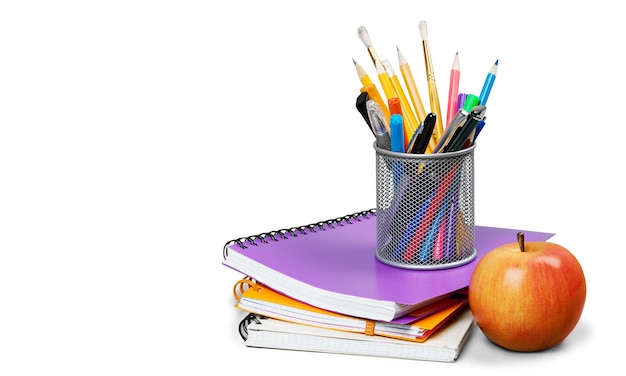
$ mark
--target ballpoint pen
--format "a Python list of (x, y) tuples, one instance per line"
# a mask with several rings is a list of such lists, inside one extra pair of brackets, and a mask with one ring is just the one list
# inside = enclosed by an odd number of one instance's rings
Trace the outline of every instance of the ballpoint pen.
[(429, 141), (434, 130), (435, 125), (436, 121), (436, 115), (433, 113), (429, 113), (426, 117), (423, 123), (423, 127), (422, 132), (418, 135), (410, 152), (414, 154), (424, 154), (427, 148)]
[(415, 131), (410, 138), (405, 149), (405, 153), (410, 153), (413, 148), (418, 137), (422, 132), (423, 130), (424, 123), (422, 122)]
[(376, 138), (376, 145), (380, 148), (386, 150), (390, 150), (390, 137), (387, 131), (388, 125), (385, 117), (382, 110), (375, 100), (368, 100), (366, 104), (366, 108), (368, 115), (372, 131)]
[(483, 120), (485, 113), (487, 107), (480, 105), (474, 107), (470, 112), (464, 125), (459, 128), (452, 137), (449, 143), (444, 147), (443, 152), (452, 152), (461, 150), (466, 141), (470, 138), (475, 130), (478, 123)]
[(370, 129), (371, 131), (371, 125), (369, 116), (366, 108), (366, 104), (369, 99), (369, 96), (367, 92), (361, 92), (357, 97), (356, 103), (356, 107), (359, 112), (362, 116)]
[(475, 141), (482, 130), (485, 124), (486, 117), (478, 123), (476, 127), (476, 130), (474, 134), (473, 141), (471, 142), (475, 142)]
[(446, 129), (444, 133), (434, 149), (434, 153), (438, 153), (442, 152), (443, 148), (450, 142), (451, 138), (458, 127), (462, 126), (467, 119), (468, 112), (461, 107)]
[(434, 150), (434, 154), (440, 152), (445, 145), (449, 142), (452, 135), (456, 128), (463, 124), (461, 122), (467, 120), (466, 118), (473, 107), (479, 104), (479, 97), (472, 94), (466, 94), (464, 103), (461, 104), (461, 108), (457, 112), (455, 116), (448, 125), (445, 131)]
[[(375, 100), (383, 112), (386, 119), (389, 119), (390, 113), (386, 101), (382, 97), (379, 92), (377, 88), (374, 84), (370, 84), (372, 85), (365, 86), (360, 89), (361, 92), (367, 92), (370, 99)], [(389, 132), (389, 129), (386, 130)]]

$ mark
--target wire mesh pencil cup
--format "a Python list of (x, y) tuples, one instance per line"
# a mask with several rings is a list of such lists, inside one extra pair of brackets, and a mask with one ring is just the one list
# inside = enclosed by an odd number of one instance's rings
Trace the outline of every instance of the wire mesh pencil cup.
[(460, 266), (470, 262), (476, 257), (474, 213), (474, 155), (475, 145), (457, 152), (433, 154), (414, 154), (393, 152), (380, 148), (374, 143), (376, 154), (376, 191), (377, 211), (376, 258), (386, 264), (407, 269), (442, 269)]

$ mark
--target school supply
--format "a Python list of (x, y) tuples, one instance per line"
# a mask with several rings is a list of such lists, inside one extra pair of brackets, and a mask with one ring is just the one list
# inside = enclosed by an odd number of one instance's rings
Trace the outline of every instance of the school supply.
[(424, 120), (423, 125), (421, 132), (417, 137), (410, 151), (413, 154), (423, 154), (425, 153), (430, 139), (434, 130), (435, 125), (436, 121), (436, 115), (433, 113), (429, 113)]
[(497, 59), (490, 69), (487, 75), (479, 96), (481, 105), (486, 105), (490, 92), (493, 86), (494, 82), (496, 78), (498, 65), (498, 61)]
[(424, 56), (426, 72), (426, 77), (428, 84), (431, 111), (437, 115), (435, 129), (435, 141), (438, 141), (442, 135), (444, 130), (443, 128), (442, 115), (436, 83), (430, 48), (429, 44), (427, 24), (423, 20), (419, 22), (419, 29), (422, 40), (422, 44)]
[[(421, 154), (449, 152), (466, 148), (473, 145), (484, 126), (486, 119), (482, 119), (476, 124), (471, 124), (473, 129), (467, 139), (452, 149), (448, 147), (443, 151), (443, 146), (449, 142), (449, 137), (454, 124), (458, 125), (461, 120), (459, 116), (467, 117), (470, 110), (478, 104), (485, 106), (496, 76), (498, 65), (498, 59), (493, 65), (488, 73), (476, 103), (460, 112), (467, 94), (459, 93), (460, 69), (459, 56), (458, 51), (455, 55), (450, 74), (446, 117), (444, 119), (436, 83), (426, 21), (422, 20), (418, 23), (422, 46), (431, 113), (435, 115), (435, 125), (425, 150)], [(415, 154), (415, 136), (420, 132), (426, 115), (426, 111), (420, 97), (408, 63), (396, 45), (398, 64), (403, 77), (404, 85), (409, 93), (410, 102), (404, 92), (402, 84), (396, 75), (393, 67), (389, 60), (379, 58), (373, 47), (368, 31), (364, 26), (360, 26), (357, 31), (358, 36), (366, 47), (370, 57), (376, 69), (379, 80), (387, 100), (392, 98), (397, 99), (401, 102), (404, 132), (404, 153)], [(369, 78), (362, 67), (353, 59), (354, 64), (361, 83), (370, 85), (369, 92), (373, 91), (377, 87)], [(386, 110), (381, 101), (370, 94), (371, 98), (376, 100), (384, 111)], [(390, 124), (390, 114), (385, 117)]]
[(359, 79), (364, 87), (368, 86), (373, 84), (373, 82), (367, 73), (359, 63), (354, 59), (352, 59)]
[[(477, 255), (474, 261), (458, 267), (439, 270), (413, 270), (398, 268), (381, 262), (375, 257), (377, 224), (375, 208), (306, 225), (272, 231), (228, 241), (223, 248), (224, 265), (256, 280), (283, 294), (317, 307), (347, 315), (382, 321), (390, 321), (417, 309), (449, 296), (467, 287), (475, 264), (483, 255), (498, 246), (516, 239), (516, 234), (522, 230), (479, 226), (475, 226), (475, 244)], [(543, 241), (549, 239), (553, 234), (523, 230), (528, 241)]]
[(369, 94), (366, 92), (361, 92), (357, 97), (355, 105), (359, 113), (361, 114), (365, 121), (368, 127), (372, 132), (375, 135), (373, 132), (370, 121), (369, 114), (366, 107), (366, 103), (370, 100), (369, 98)]
[(386, 150), (390, 150), (390, 138), (389, 134), (387, 130), (389, 127), (387, 123), (386, 119), (382, 110), (375, 100), (370, 99), (366, 103), (366, 108), (368, 115), (370, 125), (371, 129), (375, 136), (377, 146), (381, 148)]
[(458, 107), (458, 95), (460, 80), (460, 67), (459, 56), (458, 51), (455, 56), (451, 70), (450, 76), (450, 80), (448, 96), (447, 110), (447, 114), (446, 121), (444, 129), (449, 125), (452, 118), (457, 111)]
[(337, 313), (318, 308), (281, 294), (264, 285), (249, 278), (245, 278), (237, 282), (234, 287), (234, 293), (237, 300), (236, 307), (246, 311), (281, 320), (329, 329), (368, 334), (419, 342), (424, 342), (468, 303), (468, 298), (466, 294), (459, 294), (439, 301), (426, 307), (419, 309), (391, 322), (369, 320)]
[(416, 131), (420, 124), (411, 107), (391, 63), (388, 59), (383, 60), (383, 65), (392, 85), (395, 94), (399, 101), (403, 117), (405, 119), (404, 124), (404, 136), (405, 142), (404, 149), (406, 149), (409, 140), (412, 134)]
[(426, 116), (426, 112), (418, 90), (413, 77), (412, 72), (408, 63), (406, 59), (397, 46), (396, 47), (399, 67), (406, 87), (409, 93), (414, 109), (416, 113), (416, 117), (419, 123), (423, 122)]
[[(372, 85), (363, 86), (360, 90), (361, 93), (366, 92), (371, 100), (374, 100), (378, 104), (381, 109), (383, 113), (387, 123), (390, 116), (390, 112), (387, 105), (386, 101), (382, 97), (379, 92), (377, 88), (374, 84), (370, 84)], [(387, 133), (389, 130), (387, 127)]]
[(377, 239), (376, 256), (380, 261), (398, 267), (413, 269), (441, 269), (459, 266), (470, 262), (476, 257), (474, 211), (474, 188), (473, 183), (474, 159), (473, 146), (458, 153), (434, 154), (416, 154), (394, 153), (376, 148), (376, 167)]
[(475, 324), (470, 310), (467, 306), (425, 342), (416, 342), (322, 328), (269, 318), (252, 313), (246, 316), (239, 324), (239, 332), (246, 346), (253, 347), (353, 355), (396, 358), (414, 360), (445, 362), (456, 362)]

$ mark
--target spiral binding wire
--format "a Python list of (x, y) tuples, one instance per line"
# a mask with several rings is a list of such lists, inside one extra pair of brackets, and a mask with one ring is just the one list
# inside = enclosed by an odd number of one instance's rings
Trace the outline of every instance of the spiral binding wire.
[(235, 244), (246, 250), (247, 244), (254, 246), (260, 245), (256, 241), (267, 244), (270, 241), (278, 241), (281, 239), (289, 239), (288, 234), (292, 237), (297, 237), (300, 235), (305, 235), (319, 231), (324, 231), (335, 228), (335, 226), (343, 226), (346, 224), (351, 224), (355, 221), (360, 221), (363, 217), (367, 218), (371, 215), (376, 216), (376, 208), (361, 211), (331, 219), (313, 223), (306, 225), (294, 227), (271, 231), (249, 236), (234, 239), (225, 243), (223, 250), (223, 257), (225, 260), (228, 256), (228, 247)]
[(248, 325), (253, 322), (259, 324), (261, 323), (260, 319), (266, 319), (266, 317), (264, 316), (253, 313), (250, 313), (240, 322), (239, 327), (239, 333), (245, 342), (246, 341), (248, 337)]

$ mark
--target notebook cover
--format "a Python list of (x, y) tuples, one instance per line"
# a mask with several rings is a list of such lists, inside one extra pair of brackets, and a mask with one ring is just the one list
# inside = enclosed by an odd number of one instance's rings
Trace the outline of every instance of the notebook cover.
[[(487, 253), (500, 245), (517, 241), (517, 232), (524, 231), (526, 242), (537, 241), (546, 241), (555, 234), (550, 233), (493, 227), (475, 226), (475, 246), (477, 250), (476, 258), (467, 264), (449, 269), (427, 270), (405, 269), (388, 265), (379, 261), (375, 256), (376, 246), (376, 216), (370, 213), (351, 220), (351, 223), (340, 225), (336, 223), (303, 233), (297, 232), (284, 234), (285, 238), (277, 237), (276, 241), (266, 238), (266, 242), (251, 238), (226, 246), (242, 255), (291, 278), (320, 289), (335, 293), (409, 305), (414, 305), (467, 287), (473, 270), (478, 261)], [(278, 290), (270, 281), (259, 281)], [(228, 258), (226, 249), (224, 265), (228, 266)], [(244, 274), (249, 274), (243, 270), (238, 270)]]

